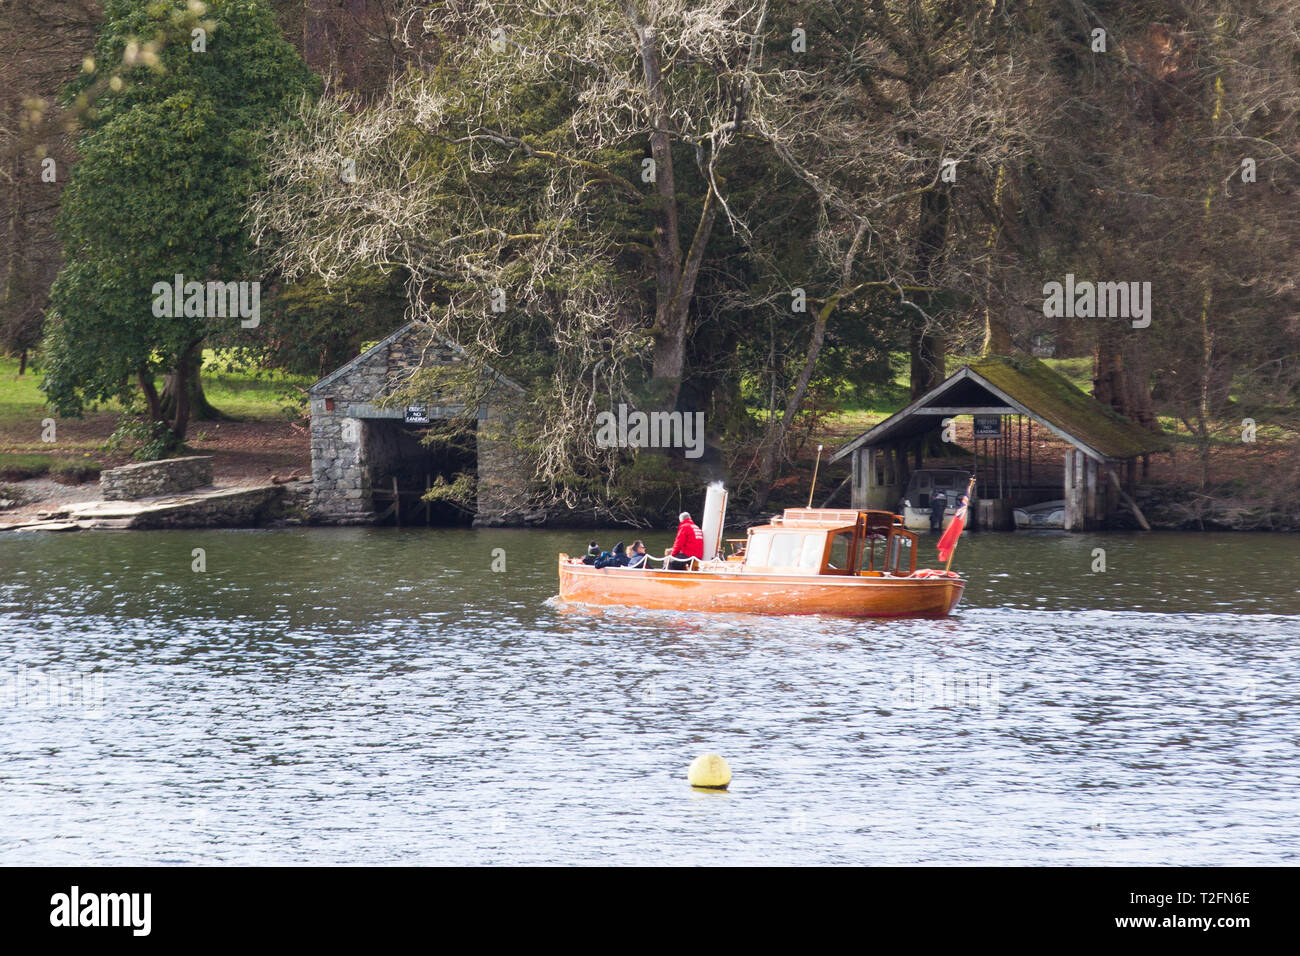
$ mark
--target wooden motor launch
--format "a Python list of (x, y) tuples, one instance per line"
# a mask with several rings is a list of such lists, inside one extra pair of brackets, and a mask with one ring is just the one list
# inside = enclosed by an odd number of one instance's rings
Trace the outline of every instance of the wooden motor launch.
[[(950, 569), (917, 569), (917, 535), (905, 528), (901, 517), (886, 511), (792, 508), (763, 525), (751, 527), (744, 539), (728, 539), (733, 553), (723, 558), (713, 543), (704, 553), (715, 557), (692, 561), (689, 570), (612, 567), (596, 568), (566, 554), (559, 554), (560, 599), (572, 603), (687, 611), (802, 615), (817, 614), (887, 618), (948, 616), (960, 600), (966, 581)], [(944, 555), (949, 561), (961, 528), (959, 524)], [(725, 493), (711, 498), (710, 505), (725, 504)], [(710, 531), (715, 527), (707, 507), (705, 518)]]

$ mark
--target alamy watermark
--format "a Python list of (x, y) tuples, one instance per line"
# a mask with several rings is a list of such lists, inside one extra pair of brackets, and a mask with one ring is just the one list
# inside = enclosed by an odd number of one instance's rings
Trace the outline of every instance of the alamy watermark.
[(1043, 315), (1048, 318), (1129, 318), (1133, 328), (1148, 328), (1151, 323), (1151, 282), (1108, 282), (1076, 281), (1073, 273), (1067, 273), (1064, 283), (1049, 281), (1043, 285)]
[(242, 328), (256, 328), (260, 323), (260, 282), (185, 281), (183, 274), (177, 273), (172, 283), (161, 281), (152, 285), (153, 315), (159, 318), (217, 318), (238, 317)]
[(704, 450), (704, 413), (629, 411), (625, 403), (619, 403), (617, 415), (611, 411), (600, 411), (596, 417), (596, 443), (599, 448), (685, 448), (685, 458), (700, 459)]
[(72, 885), (68, 893), (56, 893), (50, 897), (51, 910), (49, 920), (51, 926), (71, 928), (84, 927), (116, 927), (129, 928), (136, 937), (148, 936), (151, 931), (151, 893), (82, 892), (79, 886)]
[(900, 672), (893, 675), (894, 687), (891, 699), (894, 706), (901, 708), (956, 708), (964, 706), (979, 707), (983, 717), (996, 717), (1000, 701), (1000, 680), (998, 674), (986, 671), (948, 672), (915, 664), (911, 674)]
[(104, 690), (103, 671), (75, 671), (68, 673), (47, 673), (21, 665), (12, 671), (0, 672), (0, 707), (44, 708), (49, 707), (71, 708), (79, 710), (88, 716), (101, 716), (104, 704)]

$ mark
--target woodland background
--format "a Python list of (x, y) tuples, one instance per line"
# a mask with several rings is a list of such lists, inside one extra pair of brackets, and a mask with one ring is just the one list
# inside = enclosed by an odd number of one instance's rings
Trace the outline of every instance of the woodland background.
[[(125, 0), (0, 0), (0, 354), (0, 446), (10, 458), (44, 451), (34, 437), (43, 414), (92, 416), (67, 449), (106, 460), (119, 453), (168, 454), (205, 440), (195, 421), (265, 421), (267, 440), (304, 446), (301, 387), (414, 317), (529, 388), (535, 425), (527, 438), (539, 496), (555, 506), (632, 520), (676, 507), (671, 490), (724, 475), (745, 505), (756, 511), (805, 495), (808, 449), (849, 436), (933, 386), (966, 357), (986, 352), (1038, 354), (1131, 420), (1175, 435), (1176, 452), (1155, 471), (1191, 526), (1293, 527), (1300, 510), (1297, 111), (1300, 106), (1300, 10), (1285, 0), (991, 0), (400, 2), (393, 0), (211, 0), (206, 4)], [(164, 324), (150, 316), (139, 286), (150, 273), (263, 279), (263, 323), (251, 333), (219, 320)], [(710, 451), (697, 466), (678, 457), (595, 448), (594, 413), (618, 403), (705, 412)], [(1043, 285), (1069, 273), (1086, 280), (1152, 282), (1153, 323), (1043, 317)], [(187, 46), (194, 25), (210, 27), (211, 54)], [(499, 288), (510, 306), (499, 315), (486, 305)]]

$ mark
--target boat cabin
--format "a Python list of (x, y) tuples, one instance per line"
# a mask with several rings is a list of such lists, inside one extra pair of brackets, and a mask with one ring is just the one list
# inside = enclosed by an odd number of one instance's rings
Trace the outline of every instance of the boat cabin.
[(746, 572), (836, 575), (885, 576), (906, 576), (915, 571), (917, 536), (905, 528), (901, 517), (886, 511), (793, 508), (772, 519), (770, 524), (750, 528), (741, 554)]

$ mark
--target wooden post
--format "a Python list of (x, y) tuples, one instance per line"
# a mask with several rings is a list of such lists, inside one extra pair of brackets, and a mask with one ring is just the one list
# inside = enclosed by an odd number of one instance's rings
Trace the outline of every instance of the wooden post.
[(864, 456), (864, 448), (855, 449), (851, 456), (850, 491), (850, 507), (856, 509), (864, 507), (864, 502), (860, 491), (862, 480), (862, 467), (861, 463)]
[(1082, 452), (1075, 450), (1073, 454), (1074, 462), (1074, 489), (1076, 520), (1076, 530), (1087, 530), (1086, 489), (1087, 485), (1086, 470), (1086, 459)]
[(394, 474), (392, 480), (394, 499), (394, 510), (396, 525), (401, 526), (400, 496), (397, 479)]
[(1073, 448), (1068, 448), (1065, 453), (1064, 464), (1063, 498), (1065, 503), (1063, 528), (1067, 531), (1071, 531), (1075, 529), (1077, 521), (1075, 494), (1074, 459), (1075, 452)]
[(1028, 471), (1026, 484), (1032, 487), (1032, 436), (1033, 418), (1028, 421), (1027, 429), (1028, 433), (1027, 437), (1028, 451), (1027, 457), (1028, 461)]
[(874, 490), (877, 485), (877, 473), (879, 449), (869, 447), (861, 450), (864, 454), (862, 464), (864, 473), (860, 477), (862, 492), (860, 503), (855, 491), (853, 507), (858, 508), (871, 508), (875, 497)]
[(1024, 416), (1017, 414), (1017, 485), (1022, 491), (1024, 486)]
[(1008, 458), (1009, 434), (1006, 428), (1006, 416), (1001, 416), (999, 420), (1000, 432), (996, 446), (999, 452), (997, 465), (999, 500), (1005, 499), (1005, 481), (1009, 463)]
[(1091, 456), (1085, 456), (1084, 470), (1085, 474), (1085, 529), (1092, 530), (1099, 524), (1101, 518), (1098, 498), (1097, 463)]

